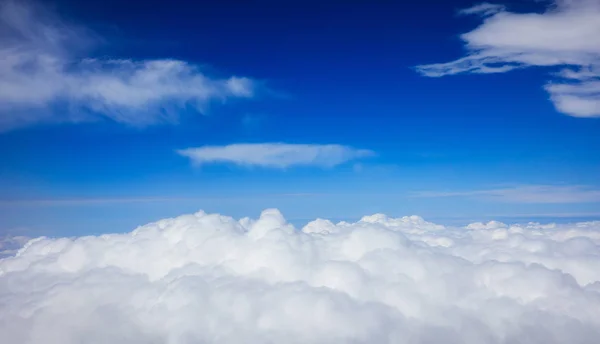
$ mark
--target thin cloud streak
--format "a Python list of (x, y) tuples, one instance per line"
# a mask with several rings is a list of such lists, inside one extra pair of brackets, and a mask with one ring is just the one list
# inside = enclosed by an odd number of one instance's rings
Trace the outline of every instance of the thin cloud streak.
[(297, 144), (275, 143), (258, 143), (256, 144), (234, 144), (223, 146), (207, 146), (178, 150), (177, 153), (190, 159), (194, 164), (198, 165), (219, 163), (232, 164), (244, 166), (256, 166), (281, 169), (293, 166), (314, 166), (326, 168), (334, 167), (350, 161), (373, 156), (376, 155), (373, 151), (335, 144)]
[(484, 199), (484, 200), (514, 203), (537, 203), (541, 204), (546, 203), (564, 204), (569, 203), (589, 203), (600, 202), (600, 190), (587, 186), (580, 185), (568, 186), (544, 185), (524, 185), (515, 187), (480, 190), (441, 192), (433, 191), (424, 191), (413, 193), (412, 197), (426, 197), (430, 198), (447, 197), (462, 197)]
[(143, 197), (101, 198), (58, 198), (36, 199), (10, 199), (0, 200), (0, 207), (24, 207), (47, 206), (80, 206), (93, 205), (116, 204), (154, 203), (187, 202), (216, 201), (239, 200), (246, 200), (270, 197), (303, 197), (322, 196), (325, 194), (315, 193), (281, 193), (279, 194), (238, 195), (231, 197)]

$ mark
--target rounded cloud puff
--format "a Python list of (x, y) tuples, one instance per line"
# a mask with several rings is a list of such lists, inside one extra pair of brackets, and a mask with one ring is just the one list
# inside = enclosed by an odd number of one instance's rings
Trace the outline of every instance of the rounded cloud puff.
[(377, 213), (354, 223), (335, 223), (319, 219), (298, 230), (286, 222), (279, 210), (265, 210), (258, 219), (239, 219), (201, 212), (144, 225), (130, 233), (58, 239), (40, 238), (30, 241), (13, 257), (0, 260), (0, 337), (3, 343), (61, 344), (80, 343), (469, 343), (598, 343), (600, 334), (600, 222), (545, 226), (538, 224), (510, 226), (497, 222), (471, 224), (464, 228), (446, 228), (413, 216), (394, 219)]

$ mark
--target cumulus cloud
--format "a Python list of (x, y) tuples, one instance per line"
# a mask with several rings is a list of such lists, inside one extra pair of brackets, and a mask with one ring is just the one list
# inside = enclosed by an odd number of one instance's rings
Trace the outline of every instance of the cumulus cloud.
[(272, 209), (264, 211), (258, 219), (237, 219), (203, 212), (167, 219), (139, 227), (130, 233), (70, 238), (39, 238), (28, 242), (15, 256), (0, 260), (0, 336), (5, 343), (55, 344), (84, 343), (338, 343), (596, 343), (600, 334), (600, 221), (563, 225), (476, 223), (459, 229), (430, 223), (417, 216), (390, 218), (381, 214), (368, 216), (355, 223), (339, 222), (317, 219), (299, 230), (287, 223), (279, 211)]
[(483, 17), (483, 23), (472, 31), (461, 35), (467, 50), (467, 56), (451, 62), (431, 64), (417, 66), (417, 70), (425, 76), (434, 77), (463, 73), (499, 73), (521, 68), (536, 66), (541, 67), (561, 67), (562, 71), (554, 74), (554, 78), (544, 86), (557, 110), (568, 115), (578, 117), (600, 117), (600, 34), (600, 0), (554, 0), (543, 13), (516, 13), (508, 11), (502, 6), (485, 3), (462, 11), (463, 14), (475, 14)]
[(330, 144), (321, 145), (317, 144), (258, 143), (260, 144), (234, 144), (223, 146), (208, 146), (178, 150), (178, 154), (187, 157), (195, 164), (222, 163), (228, 163), (246, 166), (256, 166), (276, 168), (284, 168), (298, 165), (328, 167), (333, 167), (349, 161), (374, 155), (375, 153), (369, 150), (352, 148), (344, 145)]
[(519, 203), (587, 203), (600, 202), (600, 190), (589, 186), (576, 185), (572, 186), (567, 185), (563, 186), (559, 185), (522, 185), (513, 187), (491, 189), (463, 191), (441, 192), (432, 192), (428, 191), (418, 192), (413, 195), (419, 197), (473, 197), (496, 201)]
[(85, 28), (66, 23), (54, 13), (29, 1), (8, 0), (0, 2), (0, 130), (6, 130), (41, 122), (75, 122), (106, 118), (129, 125), (142, 126), (162, 122), (176, 122), (181, 109), (191, 109), (202, 112), (213, 102), (224, 102), (230, 99), (253, 97), (256, 82), (244, 77), (213, 78), (205, 74), (199, 66), (185, 61), (170, 59), (145, 60), (98, 58), (86, 54), (98, 40), (97, 36)]

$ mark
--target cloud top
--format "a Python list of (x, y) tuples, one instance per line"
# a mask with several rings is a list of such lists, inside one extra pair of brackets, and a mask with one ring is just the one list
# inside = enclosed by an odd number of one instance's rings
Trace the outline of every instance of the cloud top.
[(357, 149), (347, 146), (335, 144), (297, 144), (275, 143), (258, 143), (256, 144), (234, 144), (223, 146), (207, 146), (195, 148), (190, 148), (177, 151), (181, 155), (187, 157), (194, 163), (199, 165), (211, 163), (227, 163), (245, 166), (256, 166), (272, 168), (283, 168), (302, 165), (306, 166), (333, 167), (355, 159), (373, 156), (374, 152), (363, 149)]
[(461, 229), (432, 224), (417, 216), (393, 218), (380, 214), (365, 217), (355, 223), (315, 220), (299, 231), (286, 222), (279, 210), (264, 210), (259, 218), (238, 220), (216, 214), (197, 213), (164, 220), (142, 226), (130, 233), (72, 238), (39, 238), (27, 243), (14, 257), (0, 260), (0, 334), (7, 343), (56, 344), (85, 343), (187, 343), (194, 342), (251, 343), (283, 342), (290, 343), (515, 343), (595, 343), (600, 334), (600, 221), (563, 225), (543, 225), (535, 223), (510, 226), (499, 222), (475, 223)]
[(556, 0), (542, 13), (517, 13), (508, 11), (503, 6), (486, 3), (461, 11), (462, 14), (480, 15), (484, 21), (479, 27), (460, 36), (464, 42), (467, 52), (466, 56), (451, 62), (421, 65), (416, 68), (421, 74), (431, 77), (438, 77), (462, 73), (501, 73), (516, 69), (531, 67), (559, 67), (563, 69), (544, 86), (557, 110), (568, 115), (576, 117), (600, 117), (600, 29), (600, 0)]
[(98, 37), (85, 28), (66, 23), (54, 13), (29, 1), (8, 0), (0, 2), (0, 130), (8, 130), (41, 122), (75, 122), (106, 118), (129, 125), (142, 126), (163, 122), (177, 122), (180, 110), (191, 109), (200, 112), (205, 111), (211, 103), (222, 102), (236, 98), (248, 98), (253, 96), (257, 84), (252, 80), (244, 77), (213, 78), (205, 74), (199, 66), (185, 61), (170, 59), (141, 60), (87, 57), (88, 50), (98, 42)]

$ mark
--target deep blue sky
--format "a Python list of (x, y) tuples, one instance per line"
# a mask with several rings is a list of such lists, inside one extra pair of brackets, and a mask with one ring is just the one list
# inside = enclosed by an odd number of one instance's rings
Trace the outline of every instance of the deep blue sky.
[[(467, 197), (414, 197), (413, 193), (423, 191), (468, 191), (534, 185), (585, 186), (600, 189), (600, 120), (569, 117), (556, 111), (542, 87), (548, 71), (533, 68), (504, 74), (450, 76), (442, 78), (425, 78), (413, 70), (415, 65), (454, 60), (465, 53), (458, 35), (477, 27), (479, 19), (456, 16), (456, 10), (474, 5), (472, 1), (353, 1), (349, 2), (331, 1), (65, 1), (51, 2), (64, 19), (83, 25), (102, 37), (102, 44), (89, 53), (96, 57), (140, 59), (173, 58), (205, 66), (215, 75), (238, 75), (260, 80), (264, 87), (253, 99), (217, 107), (204, 116), (184, 110), (179, 124), (135, 128), (107, 120), (90, 123), (41, 124), (0, 133), (1, 231), (56, 235), (123, 231), (152, 220), (200, 209), (235, 216), (254, 216), (265, 207), (278, 207), (293, 221), (323, 217), (352, 219), (379, 211), (395, 216), (417, 214), (431, 219), (458, 218), (465, 221), (518, 216), (575, 216), (600, 212), (600, 202), (539, 203), (485, 200)], [(173, 151), (189, 147), (263, 142), (326, 144), (331, 143), (373, 150), (378, 156), (328, 169), (304, 167), (281, 170), (218, 165), (196, 168)], [(537, 6), (529, 2), (514, 2), (513, 8), (528, 10)], [(134, 198), (165, 198), (159, 201), (121, 201)], [(63, 200), (88, 200), (80, 203)]]

